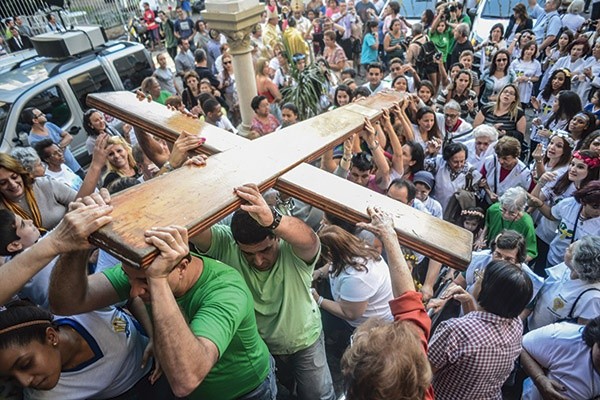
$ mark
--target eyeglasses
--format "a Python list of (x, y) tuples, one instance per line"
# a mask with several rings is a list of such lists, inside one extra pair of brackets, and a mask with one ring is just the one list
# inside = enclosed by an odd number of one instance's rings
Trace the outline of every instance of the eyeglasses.
[(232, 62), (230, 61), (224, 61), (223, 64), (224, 65), (232, 64)]
[(35, 114), (34, 112), (34, 117), (37, 118), (38, 118), (45, 115), (45, 114), (40, 112), (39, 114)]
[(495, 60), (498, 62), (508, 62), (508, 59), (506, 58), (500, 58)]
[(446, 113), (444, 114), (446, 118), (449, 118), (454, 119), (459, 117), (459, 114), (450, 114)]
[(513, 211), (509, 210), (504, 207), (501, 207), (501, 210), (502, 214), (507, 216), (513, 218), (519, 215), (520, 212), (518, 211)]
[(493, 257), (497, 260), (502, 260), (516, 265), (517, 261), (514, 257), (506, 256), (505, 256), (496, 250), (492, 253)]

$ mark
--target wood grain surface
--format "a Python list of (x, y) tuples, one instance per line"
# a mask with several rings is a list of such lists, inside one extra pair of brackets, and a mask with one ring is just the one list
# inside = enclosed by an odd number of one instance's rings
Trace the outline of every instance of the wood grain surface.
[(144, 267), (156, 256), (156, 249), (144, 242), (144, 231), (154, 226), (184, 225), (192, 235), (206, 229), (238, 208), (241, 200), (232, 192), (235, 187), (248, 183), (256, 183), (262, 191), (276, 185), (281, 191), (354, 222), (367, 220), (366, 205), (376, 204), (396, 215), (396, 225), (400, 240), (404, 245), (462, 270), (469, 262), (472, 238), (468, 232), (321, 170), (301, 163), (317, 159), (327, 150), (344, 141), (350, 134), (360, 131), (365, 117), (373, 120), (379, 118), (382, 109), (391, 107), (399, 98), (398, 93), (382, 93), (323, 114), (252, 141), (170, 110), (157, 103), (140, 102), (130, 91), (88, 95), (88, 104), (168, 141), (173, 142), (182, 130), (201, 133), (207, 139), (201, 151), (211, 155), (205, 167), (185, 167), (136, 186), (114, 196), (113, 222), (92, 235), (91, 241), (132, 266)]
[(276, 187), (280, 191), (307, 203), (317, 205), (321, 209), (353, 223), (371, 221), (366, 211), (368, 206), (376, 206), (385, 210), (393, 215), (396, 231), (401, 244), (420, 253), (427, 255), (445, 264), (462, 269), (471, 261), (472, 233), (457, 226), (429, 215), (372, 190), (354, 183), (305, 163), (280, 176), (277, 180)]

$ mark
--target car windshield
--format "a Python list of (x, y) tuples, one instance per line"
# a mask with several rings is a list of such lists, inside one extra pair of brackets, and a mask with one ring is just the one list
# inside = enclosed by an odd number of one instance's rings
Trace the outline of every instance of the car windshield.
[(422, 14), (426, 9), (430, 9), (435, 10), (435, 1), (431, 0), (407, 0), (403, 1), (399, 1), (400, 7), (400, 12), (399, 14), (407, 19), (415, 19), (420, 20)]
[(489, 18), (502, 18), (507, 19), (512, 15), (514, 6), (519, 3), (523, 3), (523, 0), (488, 0), (485, 5), (482, 11), (482, 17)]
[(7, 121), (10, 114), (10, 111), (12, 104), (0, 101), (0, 138), (4, 135), (4, 131), (6, 124)]

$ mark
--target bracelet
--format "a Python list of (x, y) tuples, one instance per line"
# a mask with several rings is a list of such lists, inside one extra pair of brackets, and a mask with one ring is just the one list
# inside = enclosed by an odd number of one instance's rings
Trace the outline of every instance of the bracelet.
[(349, 162), (351, 161), (351, 158), (348, 158), (344, 156), (343, 155), (341, 159), (344, 161)]
[(162, 168), (163, 168), (168, 172), (170, 172), (174, 170), (174, 168), (168, 160), (163, 166)]
[(368, 145), (368, 148), (372, 151), (376, 150), (379, 146), (379, 142), (376, 140), (374, 141), (372, 146), (370, 145)]
[(321, 307), (321, 303), (322, 304), (324, 300), (323, 296), (319, 296), (318, 301), (317, 299), (317, 303), (318, 307)]

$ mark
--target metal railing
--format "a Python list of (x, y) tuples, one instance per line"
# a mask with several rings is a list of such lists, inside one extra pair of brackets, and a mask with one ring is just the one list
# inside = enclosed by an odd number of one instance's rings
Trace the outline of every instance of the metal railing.
[[(103, 26), (110, 36), (116, 36), (122, 33), (129, 19), (141, 16), (140, 0), (65, 0), (64, 10), (59, 12), (66, 26), (82, 24), (94, 24)], [(46, 14), (51, 12), (57, 16), (57, 20), (62, 23), (58, 16), (59, 10), (53, 5), (50, 9), (44, 0), (1, 0), (0, 5), (0, 19), (3, 20), (8, 17), (12, 17), (16, 15), (22, 16), (24, 23), (32, 27), (35, 34), (46, 32)], [(175, 8), (177, 0), (155, 0), (148, 3), (166, 11), (169, 7)], [(114, 31), (113, 35), (110, 34), (110, 29)]]

